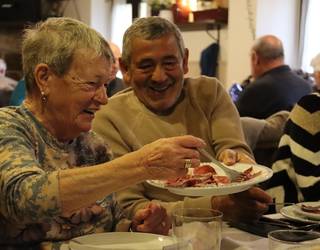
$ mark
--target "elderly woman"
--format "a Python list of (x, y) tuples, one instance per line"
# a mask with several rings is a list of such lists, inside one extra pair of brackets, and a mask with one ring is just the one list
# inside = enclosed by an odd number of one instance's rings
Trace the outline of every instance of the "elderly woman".
[[(23, 68), (27, 87), (27, 98), (21, 106), (0, 109), (0, 248), (4, 249), (6, 245), (22, 244), (25, 250), (27, 245), (49, 240), (66, 240), (76, 236), (98, 232), (118, 230), (128, 230), (130, 224), (123, 220), (121, 212), (111, 193), (148, 179), (158, 179), (181, 176), (186, 173), (185, 164), (196, 166), (200, 163), (197, 151), (192, 149), (205, 146), (202, 140), (192, 136), (184, 136), (158, 140), (120, 158), (111, 161), (110, 151), (104, 142), (91, 131), (91, 124), (97, 110), (107, 102), (105, 87), (109, 80), (112, 58), (110, 49), (106, 41), (98, 33), (81, 22), (68, 18), (51, 18), (25, 31), (22, 47)], [(131, 229), (135, 231), (161, 233), (167, 233), (169, 226), (166, 211), (158, 205), (154, 204), (137, 212), (131, 223)]]

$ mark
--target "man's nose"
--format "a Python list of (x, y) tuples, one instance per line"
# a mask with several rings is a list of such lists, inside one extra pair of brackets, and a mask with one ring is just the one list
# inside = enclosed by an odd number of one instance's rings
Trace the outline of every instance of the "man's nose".
[(161, 82), (166, 80), (167, 77), (166, 72), (162, 66), (161, 65), (157, 65), (154, 70), (152, 74), (152, 80), (157, 82)]

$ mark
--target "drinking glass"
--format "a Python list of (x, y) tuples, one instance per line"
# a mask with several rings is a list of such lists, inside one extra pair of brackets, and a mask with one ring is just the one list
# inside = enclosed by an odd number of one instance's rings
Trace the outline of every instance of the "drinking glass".
[(220, 250), (221, 240), (222, 221), (223, 213), (217, 210), (210, 209), (194, 208), (183, 208), (174, 210), (172, 216), (173, 222), (172, 229), (173, 235), (177, 242), (177, 250)]

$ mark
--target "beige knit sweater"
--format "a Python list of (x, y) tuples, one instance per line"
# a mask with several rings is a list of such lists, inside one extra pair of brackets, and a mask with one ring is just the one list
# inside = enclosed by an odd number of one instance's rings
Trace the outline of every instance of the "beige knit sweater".
[[(251, 151), (245, 143), (238, 113), (236, 109), (224, 88), (216, 78), (202, 77), (193, 79), (189, 78), (185, 80), (183, 92), (184, 98), (175, 108), (171, 114), (163, 116), (156, 115), (146, 108), (137, 98), (131, 88), (121, 92), (110, 99), (108, 104), (101, 109), (96, 115), (93, 126), (94, 130), (103, 137), (111, 147), (115, 157), (118, 157), (129, 152), (133, 151), (146, 144), (154, 141), (160, 138), (189, 134), (200, 137), (208, 144), (207, 149), (212, 155), (217, 156), (225, 149), (235, 149), (250, 155)], [(150, 186), (148, 183), (143, 183), (117, 193), (117, 198), (122, 206), (123, 206), (131, 217), (137, 209), (145, 206), (151, 200), (156, 200), (168, 209), (169, 213), (175, 206), (194, 207), (211, 207), (211, 197), (190, 198), (173, 194), (165, 190)]]

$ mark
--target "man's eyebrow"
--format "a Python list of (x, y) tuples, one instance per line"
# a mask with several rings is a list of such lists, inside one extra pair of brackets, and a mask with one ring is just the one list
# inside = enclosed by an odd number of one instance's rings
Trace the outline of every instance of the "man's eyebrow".
[(149, 61), (153, 61), (153, 59), (149, 57), (144, 57), (146, 58), (142, 58), (137, 62)]
[(165, 56), (164, 59), (177, 59), (177, 57), (173, 55), (167, 55), (169, 56)]
[(165, 56), (163, 57), (165, 58), (178, 58), (174, 55), (167, 55)]
[[(151, 62), (156, 61), (152, 58), (146, 57), (147, 58), (142, 58), (142, 59), (138, 61), (138, 63), (145, 62), (149, 62), (149, 61)], [(168, 55), (164, 56), (161, 60), (172, 59), (176, 59), (178, 58), (174, 55)]]

